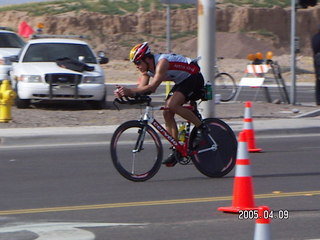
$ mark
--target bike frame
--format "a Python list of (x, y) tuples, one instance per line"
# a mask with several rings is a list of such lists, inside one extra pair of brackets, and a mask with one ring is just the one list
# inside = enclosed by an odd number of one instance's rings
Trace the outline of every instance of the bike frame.
[[(211, 150), (216, 151), (218, 147), (218, 146), (215, 140), (210, 135), (209, 137), (211, 141), (212, 145), (210, 147), (200, 150), (196, 151), (188, 152), (188, 148), (191, 122), (187, 121), (186, 135), (183, 143), (179, 143), (155, 118), (154, 120), (153, 114), (152, 114), (154, 110), (168, 110), (168, 108), (166, 107), (156, 107), (146, 106), (146, 109), (144, 114), (142, 118), (142, 120), (146, 125), (151, 124), (171, 145), (175, 147), (176, 150), (180, 153), (182, 157), (188, 157), (188, 156), (206, 152)], [(142, 148), (142, 142), (144, 138), (145, 130), (144, 128), (143, 132), (138, 139), (136, 146), (134, 151), (140, 151)], [(186, 105), (182, 107), (192, 110), (195, 108), (191, 105)]]
[[(168, 110), (168, 108), (166, 107), (155, 107), (147, 106), (143, 117), (142, 120), (152, 125), (171, 145), (175, 147), (175, 148), (183, 157), (187, 157), (188, 156), (188, 152), (189, 136), (191, 123), (187, 120), (186, 130), (186, 134), (184, 142), (181, 144), (154, 118), (153, 117), (152, 112), (155, 110)], [(183, 107), (192, 110), (194, 106), (188, 105), (187, 105)]]

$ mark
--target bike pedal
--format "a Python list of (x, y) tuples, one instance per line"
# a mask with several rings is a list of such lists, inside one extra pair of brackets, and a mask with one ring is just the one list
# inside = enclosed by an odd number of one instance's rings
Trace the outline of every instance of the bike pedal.
[(173, 162), (171, 163), (166, 163), (165, 166), (168, 167), (174, 167), (177, 163), (178, 162)]

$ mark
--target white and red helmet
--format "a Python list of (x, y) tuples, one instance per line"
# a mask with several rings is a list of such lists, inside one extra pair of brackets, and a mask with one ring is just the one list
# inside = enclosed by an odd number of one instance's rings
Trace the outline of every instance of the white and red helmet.
[(145, 56), (152, 53), (148, 45), (148, 42), (145, 42), (141, 44), (138, 44), (131, 49), (129, 57), (131, 62), (135, 62), (140, 60)]

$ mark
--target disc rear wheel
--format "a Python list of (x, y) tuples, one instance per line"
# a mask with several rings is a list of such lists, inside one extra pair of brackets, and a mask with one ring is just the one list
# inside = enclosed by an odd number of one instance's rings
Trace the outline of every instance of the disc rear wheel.
[[(193, 150), (197, 153), (191, 156), (192, 160), (196, 168), (203, 174), (209, 177), (222, 177), (229, 173), (235, 166), (237, 150), (237, 141), (235, 136), (232, 130), (226, 123), (219, 119), (213, 118), (208, 118), (203, 121), (210, 129), (209, 133), (201, 140), (196, 149)], [(198, 129), (194, 127), (191, 133), (190, 138), (190, 142), (189, 146), (193, 146), (197, 133)]]

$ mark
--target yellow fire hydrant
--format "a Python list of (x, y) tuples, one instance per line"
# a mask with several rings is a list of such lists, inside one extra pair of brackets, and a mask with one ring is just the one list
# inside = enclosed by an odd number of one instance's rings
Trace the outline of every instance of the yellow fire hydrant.
[(14, 90), (12, 88), (8, 80), (3, 80), (1, 85), (0, 88), (0, 122), (8, 122), (12, 119), (11, 114), (11, 108), (13, 104), (13, 100), (16, 98), (16, 94)]

